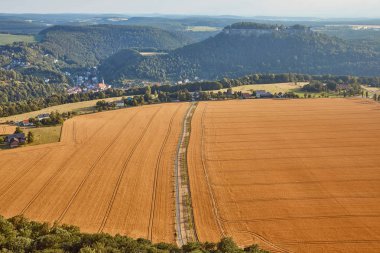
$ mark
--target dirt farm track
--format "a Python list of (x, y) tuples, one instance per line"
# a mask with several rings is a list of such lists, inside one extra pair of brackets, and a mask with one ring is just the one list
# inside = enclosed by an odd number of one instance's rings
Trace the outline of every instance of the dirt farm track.
[[(225, 236), (232, 236), (240, 246), (256, 243), (273, 252), (380, 252), (380, 104), (365, 99), (299, 99), (295, 100), (240, 100), (199, 102), (192, 119), (190, 140), (187, 155), (189, 178), (196, 232), (200, 241), (216, 241)], [(175, 202), (173, 190), (174, 159), (184, 117), (190, 103), (174, 103), (131, 108), (76, 117), (65, 122), (60, 143), (0, 151), (0, 215), (10, 217), (21, 214), (34, 220), (64, 223), (79, 226), (84, 232), (105, 232), (145, 238), (155, 241), (175, 242)]]

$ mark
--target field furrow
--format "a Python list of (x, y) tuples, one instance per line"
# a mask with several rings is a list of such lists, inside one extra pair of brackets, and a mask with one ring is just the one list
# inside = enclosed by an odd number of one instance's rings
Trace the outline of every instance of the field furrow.
[(185, 103), (155, 105), (93, 114), (73, 118), (64, 123), (60, 143), (9, 150), (0, 152), (0, 160), (5, 162), (0, 171), (2, 182), (0, 186), (0, 214), (9, 217), (20, 214), (38, 221), (57, 222), (79, 226), (83, 232), (98, 232), (100, 227), (104, 232), (125, 234), (136, 238), (141, 237), (157, 241), (174, 242), (174, 216), (173, 179), (175, 151), (184, 115), (189, 105)]
[(364, 252), (378, 252), (380, 248), (380, 166), (378, 160), (380, 156), (380, 113), (378, 103), (356, 99), (312, 99), (310, 100), (252, 100), (213, 102), (200, 103), (193, 117), (191, 138), (188, 153), (190, 179), (195, 219), (198, 234), (201, 241), (217, 241), (223, 235), (232, 236), (241, 246), (256, 243), (269, 250), (276, 252)]

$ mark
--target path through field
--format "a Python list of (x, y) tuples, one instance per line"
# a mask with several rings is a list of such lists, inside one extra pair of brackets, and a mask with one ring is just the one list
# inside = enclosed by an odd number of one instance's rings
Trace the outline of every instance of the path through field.
[(380, 104), (368, 100), (352, 99), (307, 99), (301, 100), (250, 100), (211, 102), (203, 102), (199, 104), (193, 117), (188, 156), (193, 208), (197, 232), (200, 241), (217, 241), (223, 236), (232, 236), (241, 246), (256, 243), (273, 252), (380, 252)]

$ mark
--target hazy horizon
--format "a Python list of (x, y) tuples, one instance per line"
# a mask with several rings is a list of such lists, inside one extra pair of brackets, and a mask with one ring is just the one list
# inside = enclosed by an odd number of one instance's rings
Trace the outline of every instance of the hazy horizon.
[(136, 1), (110, 0), (106, 2), (103, 0), (95, 0), (91, 1), (77, 0), (53, 1), (49, 0), (3, 0), (1, 13), (16, 14), (89, 14), (114, 14), (137, 15), (180, 15), (241, 16), (246, 17), (261, 16), (284, 17), (325, 18), (379, 18), (380, 1), (376, 0), (321, 0), (317, 2), (308, 0), (290, 0), (286, 1), (276, 0), (268, 0), (264, 2), (257, 0), (194, 0), (186, 2), (181, 2), (173, 0), (144, 0)]

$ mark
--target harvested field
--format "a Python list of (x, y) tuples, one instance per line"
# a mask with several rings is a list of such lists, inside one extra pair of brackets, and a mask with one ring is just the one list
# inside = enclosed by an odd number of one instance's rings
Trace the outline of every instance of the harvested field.
[(24, 35), (6, 34), (0, 33), (0, 45), (9, 45), (15, 42), (22, 42), (29, 43), (36, 42), (36, 40), (35, 36), (31, 35)]
[(32, 220), (64, 223), (79, 226), (83, 232), (104, 232), (125, 234), (132, 237), (142, 237), (155, 241), (174, 242), (174, 206), (173, 179), (175, 154), (184, 116), (189, 104), (185, 103), (177, 103), (138, 107), (76, 117), (65, 122), (60, 143), (42, 145), (0, 152), (1, 167), (0, 172), (1, 183), (0, 188), (0, 214), (7, 217), (23, 214)]
[[(303, 86), (307, 84), (307, 82), (301, 82), (295, 83), (289, 82), (291, 83), (282, 83), (262, 84), (257, 84), (245, 85), (234, 87), (231, 89), (235, 92), (245, 92), (252, 93), (253, 91), (260, 90), (265, 90), (274, 94), (274, 93), (278, 93), (283, 92), (281, 93), (292, 92), (302, 92), (301, 89)], [(222, 89), (219, 91), (225, 92), (228, 90), (226, 89)]]
[(11, 121), (20, 121), (28, 119), (32, 117), (36, 117), (40, 114), (50, 113), (53, 112), (58, 111), (59, 113), (70, 112), (78, 112), (76, 113), (81, 114), (90, 113), (96, 111), (96, 103), (103, 100), (108, 102), (112, 102), (121, 100), (122, 97), (116, 97), (112, 98), (109, 98), (80, 102), (64, 104), (45, 108), (40, 110), (21, 114), (14, 115), (6, 117), (0, 117), (0, 123), (5, 123)]
[(9, 125), (5, 124), (0, 124), (0, 135), (4, 135), (13, 134), (15, 132), (16, 126)]
[(310, 99), (306, 100), (249, 100), (213, 102), (204, 102), (199, 104), (193, 117), (191, 135), (188, 153), (189, 171), (195, 220), (198, 236), (201, 241), (216, 241), (223, 236), (231, 236), (241, 245), (256, 243), (274, 252), (380, 252), (380, 104), (368, 100), (350, 99)]

